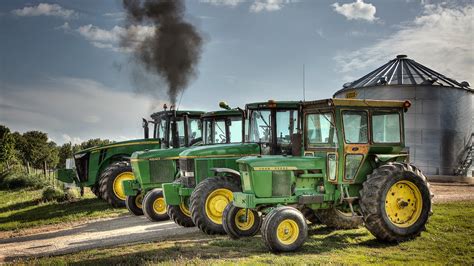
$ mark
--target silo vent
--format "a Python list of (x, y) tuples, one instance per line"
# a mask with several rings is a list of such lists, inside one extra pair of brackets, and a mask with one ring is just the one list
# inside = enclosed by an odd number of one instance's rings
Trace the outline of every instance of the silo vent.
[(463, 81), (461, 82), (461, 86), (462, 86), (466, 88), (470, 87), (470, 86), (469, 82), (465, 81)]
[(401, 54), (399, 55), (397, 55), (396, 58), (398, 59), (407, 58), (407, 55)]

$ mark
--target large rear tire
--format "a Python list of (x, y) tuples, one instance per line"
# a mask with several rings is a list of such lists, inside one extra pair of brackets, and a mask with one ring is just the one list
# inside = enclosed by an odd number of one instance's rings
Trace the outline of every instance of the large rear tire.
[(95, 183), (97, 184), (93, 185), (90, 189), (91, 191), (97, 198), (102, 199), (101, 195), (100, 194), (99, 184)]
[(308, 207), (304, 207), (301, 211), (304, 216), (306, 220), (309, 225), (314, 225), (321, 224), (321, 222), (319, 218), (316, 214), (316, 212), (312, 209)]
[(148, 192), (147, 192), (143, 200), (143, 207), (142, 207), (144, 215), (151, 221), (154, 222), (168, 220), (169, 218), (167, 211), (167, 207), (163, 195), (163, 190), (156, 188)]
[(128, 161), (119, 161), (111, 164), (105, 168), (102, 172), (100, 176), (99, 186), (100, 190), (100, 194), (104, 200), (105, 200), (114, 207), (125, 207), (126, 194), (125, 196), (122, 182), (126, 180), (133, 180), (134, 178), (131, 166)]
[(143, 194), (141, 193), (138, 194), (133, 196), (127, 196), (125, 203), (127, 208), (131, 214), (138, 216), (144, 215), (143, 209)]
[(222, 214), (225, 208), (233, 199), (233, 192), (241, 191), (239, 180), (228, 176), (219, 176), (217, 177), (211, 177), (207, 178), (198, 184), (192, 193), (190, 199), (190, 207), (192, 220), (198, 227), (202, 231), (207, 234), (224, 234), (226, 233), (222, 225)]
[(322, 209), (317, 211), (316, 214), (322, 224), (326, 225), (327, 227), (337, 229), (353, 229), (357, 228), (363, 224), (362, 218), (358, 216), (354, 216), (350, 213), (343, 212), (335, 208), (330, 208), (328, 209)]
[(366, 227), (377, 239), (388, 242), (400, 242), (415, 238), (421, 234), (421, 231), (425, 230), (425, 226), (431, 213), (432, 197), (427, 180), (421, 171), (412, 165), (401, 163), (389, 163), (374, 170), (363, 184), (363, 188), (360, 192), (361, 199), (360, 204)]
[(283, 207), (279, 207), (271, 211), (267, 216), (265, 221), (262, 226), (262, 239), (267, 247), (273, 252), (289, 252), (294, 251), (300, 248), (306, 240), (308, 233), (308, 227), (305, 218), (301, 212), (292, 207), (285, 206)]

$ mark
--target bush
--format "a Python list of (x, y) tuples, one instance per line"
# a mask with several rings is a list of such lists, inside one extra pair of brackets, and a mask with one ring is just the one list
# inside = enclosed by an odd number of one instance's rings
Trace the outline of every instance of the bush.
[(50, 186), (47, 186), (43, 191), (42, 196), (42, 200), (45, 201), (57, 201), (59, 202), (67, 200), (67, 195), (62, 189)]
[(0, 188), (5, 189), (28, 188), (33, 188), (38, 189), (42, 188), (46, 186), (46, 181), (40, 177), (30, 174), (24, 172), (10, 171), (2, 173), (0, 180)]

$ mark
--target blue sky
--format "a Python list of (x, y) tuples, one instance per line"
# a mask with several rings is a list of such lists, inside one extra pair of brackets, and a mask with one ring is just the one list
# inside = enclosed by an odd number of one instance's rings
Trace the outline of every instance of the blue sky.
[[(246, 102), (274, 100), (302, 100), (302, 65), (306, 70), (306, 99), (328, 98), (346, 82), (354, 80), (401, 53), (456, 80), (474, 82), (474, 64), (473, 1), (465, 1), (373, 0), (308, 1), (282, 0), (187, 0), (186, 5), (186, 20), (196, 25), (205, 38), (198, 74), (184, 93), (180, 109), (216, 110), (218, 101), (225, 100), (232, 106), (243, 106)], [(121, 1), (70, 0), (66, 1), (18, 1), (2, 0), (0, 4), (0, 30), (2, 38), (0, 46), (0, 122), (17, 131), (41, 130), (49, 133), (50, 138), (60, 144), (69, 141), (76, 142), (98, 137), (119, 140), (141, 137), (140, 120), (167, 101), (162, 82), (142, 71), (144, 78), (140, 84), (131, 81), (131, 72), (136, 70), (130, 59), (130, 53), (119, 47), (118, 41), (126, 26)], [(140, 86), (157, 86), (155, 94), (140, 93)], [(148, 28), (144, 27), (141, 32), (146, 36)]]

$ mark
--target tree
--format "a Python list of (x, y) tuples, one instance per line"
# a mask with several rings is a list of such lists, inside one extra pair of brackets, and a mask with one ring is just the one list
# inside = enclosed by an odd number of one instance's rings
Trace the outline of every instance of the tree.
[(65, 168), (66, 166), (66, 159), (71, 158), (72, 158), (73, 154), (72, 144), (70, 143), (65, 143), (58, 149), (59, 155), (59, 162), (57, 167), (60, 168)]
[(51, 149), (48, 143), (48, 139), (47, 134), (39, 131), (29, 131), (25, 133), (24, 132), (23, 137), (26, 143), (27, 144), (22, 147), (27, 149), (23, 151), (26, 161), (31, 163), (34, 168), (39, 169), (43, 168), (43, 164), (48, 158)]
[(0, 125), (0, 164), (4, 165), (5, 163), (7, 166), (7, 168), (9, 168), (11, 164), (15, 159), (15, 140), (14, 136), (10, 133), (10, 129), (4, 125)]
[(54, 169), (58, 167), (59, 159), (59, 148), (56, 144), (55, 142), (51, 141), (49, 142), (48, 143), (48, 151), (47, 156), (45, 160), (49, 169)]

